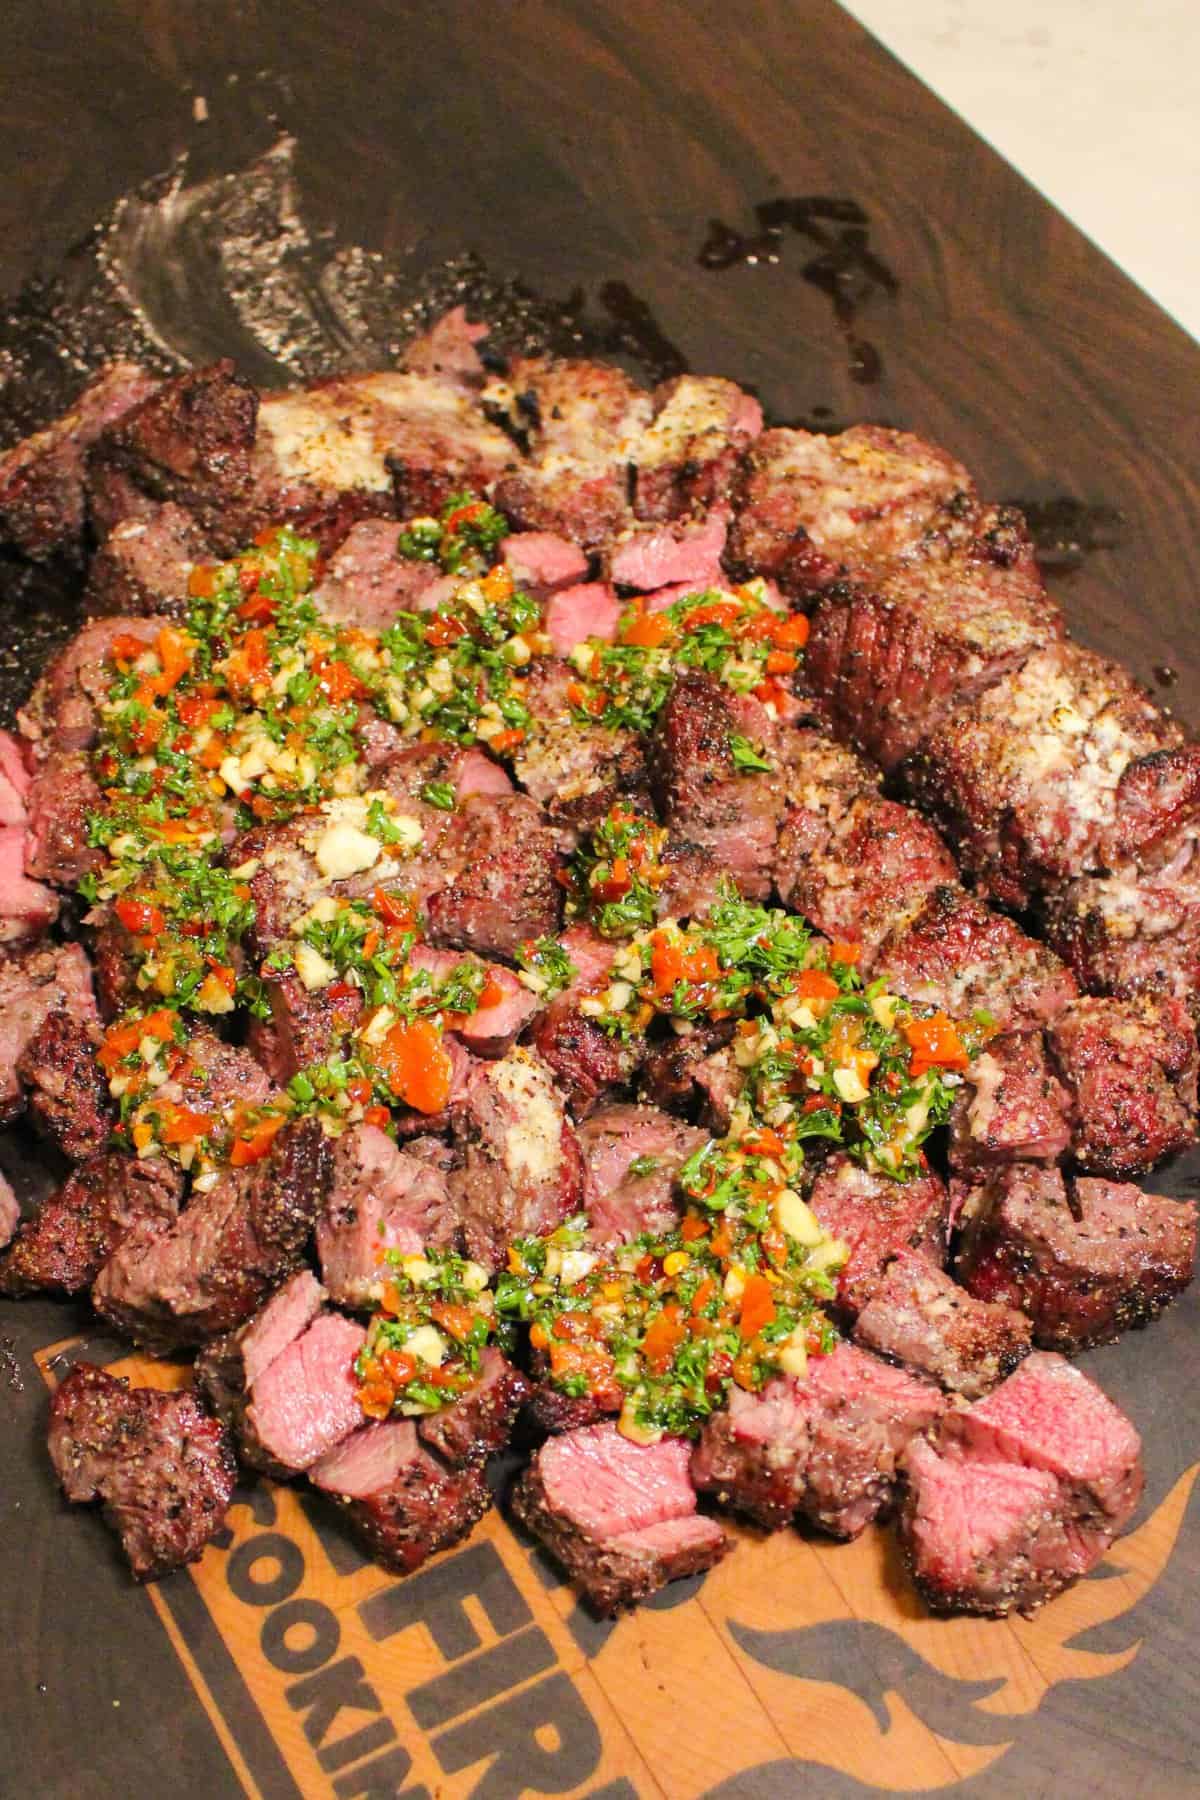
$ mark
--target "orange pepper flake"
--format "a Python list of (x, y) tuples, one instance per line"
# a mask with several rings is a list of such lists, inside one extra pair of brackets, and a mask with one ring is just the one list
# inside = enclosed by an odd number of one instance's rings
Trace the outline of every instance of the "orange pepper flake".
[(659, 648), (674, 640), (676, 629), (674, 623), (665, 611), (653, 614), (641, 614), (626, 627), (622, 634), (622, 644), (635, 647)]
[(116, 901), (114, 910), (120, 922), (127, 930), (136, 935), (152, 937), (160, 935), (165, 927), (165, 916), (160, 908), (150, 903), (130, 898), (121, 898)]
[(232, 1146), (230, 1158), (233, 1167), (249, 1166), (265, 1158), (270, 1152), (273, 1141), (285, 1122), (283, 1116), (275, 1115), (261, 1119), (235, 1140)]
[(363, 1116), (365, 1123), (381, 1129), (385, 1128), (389, 1122), (390, 1116), (388, 1108), (381, 1104), (374, 1104), (365, 1108)]
[(804, 1000), (831, 1001), (839, 995), (840, 989), (836, 980), (824, 971), (810, 968), (802, 971), (797, 979), (795, 992)]
[(431, 1114), (441, 1111), (449, 1099), (452, 1076), (452, 1064), (435, 1024), (426, 1018), (393, 1026), (375, 1053), (375, 1059), (397, 1098), (403, 1103), (422, 1113)]
[(745, 1343), (752, 1341), (764, 1327), (773, 1321), (776, 1311), (771, 1285), (763, 1275), (754, 1273), (747, 1277), (741, 1300), (739, 1320), (739, 1334)]
[(159, 1135), (164, 1144), (179, 1145), (194, 1141), (211, 1130), (215, 1122), (214, 1115), (179, 1105), (171, 1105), (164, 1109)]
[(717, 980), (722, 972), (712, 946), (701, 944), (689, 945), (665, 932), (656, 932), (651, 941), (651, 971), (656, 993), (661, 996), (671, 993), (680, 980), (700, 984)]
[(771, 634), (775, 644), (779, 649), (795, 651), (803, 649), (809, 640), (810, 632), (810, 621), (804, 614), (793, 613), (778, 620)]
[(489, 747), (499, 755), (515, 748), (525, 740), (526, 734), (524, 728), (512, 727), (501, 731), (489, 740)]
[(830, 960), (831, 964), (854, 967), (861, 961), (862, 947), (861, 942), (835, 939), (830, 947)]
[(967, 1068), (970, 1059), (953, 1021), (941, 1011), (927, 1019), (911, 1020), (902, 1025), (903, 1033), (912, 1051), (910, 1062), (910, 1075), (915, 1079), (933, 1067), (938, 1067), (961, 1071)]
[(698, 1215), (689, 1213), (683, 1219), (680, 1228), (681, 1236), (685, 1242), (694, 1242), (708, 1235), (708, 1223)]

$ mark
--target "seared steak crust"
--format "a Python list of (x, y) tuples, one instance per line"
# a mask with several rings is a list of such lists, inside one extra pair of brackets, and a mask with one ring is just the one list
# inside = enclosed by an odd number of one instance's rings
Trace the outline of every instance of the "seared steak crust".
[(20, 1228), (0, 1264), (0, 1292), (13, 1296), (45, 1291), (73, 1295), (84, 1292), (130, 1231), (147, 1223), (165, 1229), (177, 1218), (183, 1185), (179, 1172), (162, 1158), (145, 1162), (120, 1152), (104, 1150), (86, 1159)]

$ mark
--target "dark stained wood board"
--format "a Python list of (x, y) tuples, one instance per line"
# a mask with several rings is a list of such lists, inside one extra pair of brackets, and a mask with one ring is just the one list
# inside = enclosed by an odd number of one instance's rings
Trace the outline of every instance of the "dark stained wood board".
[[(9, 0), (0, 84), (0, 288), (49, 266), (119, 194), (190, 149), (198, 168), (232, 167), (269, 144), (276, 120), (294, 132), (305, 208), (345, 239), (434, 261), (467, 248), (549, 295), (625, 280), (694, 367), (749, 382), (775, 418), (873, 419), (908, 426), (948, 443), (990, 495), (1101, 508), (1112, 542), (1054, 585), (1080, 638), (1129, 662), (1144, 679), (1170, 664), (1181, 716), (1200, 723), (1200, 654), (1191, 617), (1200, 577), (1200, 348), (832, 4), (658, 3), (263, 4)], [(281, 1503), (306, 1560), (306, 1595), (338, 1612), (344, 1643), (320, 1668), (358, 1651), (397, 1735), (376, 1751), (383, 1793), (444, 1783), (445, 1794), (516, 1794), (521, 1782), (501, 1753), (535, 1723), (527, 1697), (552, 1680), (579, 1753), (554, 1779), (568, 1792), (843, 1796), (884, 1789), (1036, 1797), (1077, 1785), (1097, 1794), (1200, 1794), (1194, 1591), (1200, 1547), (1189, 1476), (1200, 1453), (1194, 1298), (1146, 1333), (1089, 1360), (1146, 1434), (1149, 1487), (1143, 1527), (1121, 1561), (1029, 1628), (940, 1626), (922, 1619), (877, 1539), (861, 1550), (746, 1545), (704, 1589), (606, 1634), (539, 1581), (524, 1552), (491, 1526), (480, 1543), (501, 1547), (446, 1581), (477, 1582), (465, 1616), (495, 1675), (419, 1624), (377, 1665), (361, 1630), (365, 1574), (339, 1569), (291, 1502)], [(78, 1330), (83, 1315), (34, 1302), (0, 1306), (0, 1340), (17, 1373), (0, 1366), (0, 1573), (9, 1641), (0, 1663), (0, 1795), (56, 1796), (353, 1794), (355, 1761), (322, 1769), (316, 1751), (375, 1721), (371, 1710), (345, 1711), (315, 1748), (304, 1739), (302, 1695), (264, 1697), (261, 1630), (278, 1608), (255, 1600), (233, 1628), (185, 1575), (154, 1606), (130, 1588), (98, 1520), (67, 1514), (54, 1497), (40, 1442), (46, 1398), (31, 1353)], [(899, 283), (868, 295), (856, 327), (882, 356), (881, 381), (859, 386), (827, 297), (800, 277), (813, 248), (786, 238), (778, 266), (706, 271), (696, 261), (711, 216), (748, 228), (756, 202), (791, 194), (851, 197), (870, 215), (870, 245)], [(413, 1689), (458, 1668), (461, 1688), (415, 1703)], [(461, 1617), (436, 1585), (420, 1589), (430, 1619)], [(229, 1566), (246, 1532), (273, 1528), (241, 1508)], [(1167, 1173), (1170, 1191), (1197, 1191), (1187, 1167)], [(206, 96), (209, 122), (192, 121), (195, 94)]]

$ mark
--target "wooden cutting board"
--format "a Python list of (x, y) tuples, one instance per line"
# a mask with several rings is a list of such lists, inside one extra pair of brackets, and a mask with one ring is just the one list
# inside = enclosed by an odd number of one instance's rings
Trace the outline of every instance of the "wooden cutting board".
[[(9, 287), (59, 256), (118, 195), (188, 150), (199, 170), (233, 167), (268, 144), (277, 121), (293, 132), (304, 207), (346, 240), (431, 263), (467, 248), (546, 295), (624, 281), (693, 368), (750, 383), (777, 420), (898, 423), (942, 440), (974, 470), (985, 493), (1029, 504), (1074, 631), (1152, 682), (1175, 670), (1169, 697), (1184, 717), (1200, 721), (1195, 595), (1200, 588), (1200, 349), (833, 5), (817, 0), (376, 3), (10, 0), (0, 82), (0, 282)], [(402, 1583), (365, 1564), (324, 1513), (265, 1483), (240, 1495), (226, 1536), (195, 1569), (143, 1593), (132, 1587), (98, 1518), (57, 1501), (42, 1448), (47, 1388), (81, 1352), (159, 1383), (178, 1379), (171, 1367), (130, 1362), (71, 1308), (0, 1303), (0, 1580), (8, 1642), (0, 1663), (0, 1796), (207, 1797), (507, 1796), (857, 1796), (884, 1791), (992, 1796), (1200, 1794), (1197, 1615), (1200, 1302), (1189, 1298), (1147, 1332), (1086, 1360), (1145, 1434), (1149, 1489), (1141, 1516), (1095, 1576), (1027, 1622), (933, 1621), (923, 1614), (882, 1531), (846, 1548), (787, 1534), (743, 1541), (724, 1565), (614, 1625), (595, 1622), (498, 1512), (463, 1546)], [(698, 261), (713, 219), (752, 232), (756, 202), (807, 199), (769, 259), (714, 271)], [(1164, 1192), (1197, 1193), (1196, 1157), (1157, 1179)], [(22, 618), (7, 617), (0, 654), (20, 657)], [(0, 1161), (29, 1180), (26, 1148), (10, 1139)], [(857, 299), (854, 322), (837, 319), (829, 286)]]

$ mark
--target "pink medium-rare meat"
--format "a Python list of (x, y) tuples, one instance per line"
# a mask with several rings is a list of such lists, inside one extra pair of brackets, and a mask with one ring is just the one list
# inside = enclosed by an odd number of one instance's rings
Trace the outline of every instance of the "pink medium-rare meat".
[(544, 808), (549, 818), (569, 829), (585, 829), (605, 816), (616, 801), (624, 799), (638, 812), (650, 809), (645, 740), (631, 731), (578, 722), (568, 696), (576, 677), (568, 662), (548, 658), (540, 661), (527, 681), (524, 700), (532, 715), (532, 725), (513, 759), (514, 772), (527, 793)]
[(255, 1383), (308, 1328), (321, 1312), (328, 1295), (306, 1267), (287, 1279), (246, 1325), (203, 1344), (194, 1363), (194, 1381), (215, 1413), (232, 1432), (244, 1462), (261, 1472), (284, 1480), (292, 1473), (268, 1454), (245, 1428), (245, 1415)]
[(692, 1478), (702, 1491), (711, 1491), (722, 1505), (743, 1513), (768, 1530), (779, 1529), (797, 1516), (838, 1538), (856, 1537), (891, 1501), (899, 1456), (914, 1433), (927, 1430), (942, 1413), (944, 1402), (936, 1388), (848, 1343), (841, 1343), (830, 1356), (810, 1358), (804, 1377), (777, 1376), (757, 1395), (733, 1389), (729, 1408), (707, 1422), (692, 1460)]
[(102, 1501), (106, 1520), (117, 1533), (136, 1580), (151, 1581), (196, 1560), (223, 1524), (236, 1479), (236, 1465), (225, 1428), (202, 1409), (192, 1391), (169, 1393), (130, 1385), (89, 1363), (79, 1363), (56, 1390), (50, 1403), (49, 1456), (67, 1499), (77, 1502)]
[(105, 1147), (116, 1118), (106, 1078), (95, 1057), (102, 1036), (95, 1022), (78, 1018), (63, 1008), (49, 1012), (25, 1048), (17, 1064), (17, 1075), (26, 1093), (28, 1115), (38, 1133), (72, 1161), (80, 1161)]
[(38, 561), (61, 553), (78, 560), (82, 555), (85, 525), (84, 474), (86, 453), (98, 434), (147, 397), (157, 385), (155, 378), (132, 362), (116, 362), (89, 383), (66, 414), (0, 455), (0, 539)]
[(1143, 1173), (1193, 1140), (1196, 1126), (1197, 1082), (1197, 1034), (1183, 1000), (1144, 995), (1129, 999), (1083, 998), (1064, 1009), (1049, 1027), (1049, 1044), (1057, 1069), (1072, 1097), (1072, 1152), (1080, 1166), (1097, 1174), (1126, 1176)]
[(294, 1473), (303, 1471), (364, 1424), (354, 1364), (367, 1336), (364, 1328), (334, 1311), (322, 1312), (260, 1372), (252, 1384), (243, 1427), (247, 1440), (276, 1466)]
[(237, 1333), (247, 1389), (252, 1389), (260, 1377), (292, 1343), (304, 1333), (320, 1312), (328, 1295), (309, 1269), (301, 1269), (272, 1294), (265, 1306)]
[(711, 1567), (730, 1547), (719, 1526), (697, 1514), (695, 1493), (689, 1474), (689, 1446), (681, 1439), (666, 1438), (649, 1446), (635, 1445), (606, 1422), (551, 1438), (536, 1453), (513, 1493), (513, 1508), (519, 1520), (564, 1568), (570, 1580), (602, 1615), (614, 1613), (645, 1598), (673, 1580)]
[(587, 554), (568, 539), (552, 532), (514, 532), (501, 541), (499, 548), (500, 559), (510, 572), (517, 587), (529, 591), (537, 598), (550, 599), (564, 589), (570, 589), (586, 582), (589, 563)]
[(914, 1004), (939, 1008), (955, 1019), (968, 1019), (977, 1011), (986, 1011), (999, 1031), (1025, 1030), (1049, 1022), (1076, 996), (1076, 985), (1069, 971), (1051, 951), (1022, 932), (1015, 923), (956, 886), (948, 885), (935, 889), (914, 917), (891, 934), (881, 947), (871, 974)]
[(0, 1251), (4, 1251), (11, 1242), (19, 1226), (21, 1218), (20, 1205), (7, 1177), (0, 1171)]
[(408, 969), (427, 976), (434, 988), (450, 979), (459, 968), (482, 968), (484, 976), (483, 994), (488, 1000), (473, 1011), (456, 1015), (452, 1028), (474, 1055), (488, 1057), (503, 1056), (540, 1008), (534, 993), (522, 984), (512, 970), (499, 963), (482, 963), (470, 954), (436, 950), (424, 945), (415, 945), (408, 958)]
[(807, 1200), (823, 1229), (848, 1246), (849, 1256), (837, 1278), (837, 1306), (852, 1319), (876, 1292), (890, 1257), (904, 1248), (917, 1249), (940, 1266), (945, 1258), (947, 1235), (947, 1197), (944, 1183), (932, 1170), (903, 1183), (869, 1171), (839, 1151), (823, 1163)]
[(14, 950), (0, 961), (0, 1122), (8, 1122), (18, 1114), (24, 1101), (18, 1070), (20, 1060), (51, 1012), (64, 1011), (86, 1025), (97, 1019), (90, 967), (82, 949), (75, 943)]
[(721, 563), (729, 522), (728, 508), (716, 507), (700, 518), (682, 518), (667, 524), (640, 525), (626, 532), (610, 549), (607, 559), (609, 578), (614, 584), (648, 593), (672, 585), (688, 584), (699, 591), (711, 585), (723, 585)]
[(722, 686), (703, 672), (686, 671), (678, 675), (658, 715), (649, 750), (652, 792), (667, 824), (675, 835), (706, 851), (748, 899), (764, 899), (770, 892), (776, 845), (785, 805), (784, 783), (777, 770), (747, 772), (739, 768), (734, 757), (737, 718)]
[(507, 1247), (514, 1237), (550, 1232), (580, 1208), (584, 1189), (583, 1165), (578, 1139), (566, 1115), (562, 1097), (549, 1066), (533, 1051), (517, 1047), (497, 1061), (475, 1065), (463, 1098), (453, 1106), (454, 1135), (461, 1151), (461, 1165), (451, 1171), (448, 1184), (468, 1253), (491, 1270), (502, 1266)]
[(99, 709), (107, 697), (115, 671), (109, 655), (117, 637), (135, 638), (151, 649), (160, 629), (170, 622), (161, 615), (144, 618), (106, 618), (91, 620), (57, 653), (40, 676), (17, 719), (36, 766), (54, 750), (66, 752), (88, 750), (96, 743), (100, 727)]
[(966, 470), (943, 451), (910, 434), (873, 426), (857, 426), (831, 437), (790, 429), (773, 429), (759, 436), (746, 455), (729, 546), (730, 566), (740, 575), (764, 575), (776, 580), (786, 593), (802, 596), (883, 557), (893, 557), (917, 542), (947, 506), (969, 516), (974, 508), (973, 487)]
[(1007, 1033), (993, 1038), (973, 1058), (951, 1112), (949, 1153), (951, 1167), (957, 1171), (985, 1168), (998, 1163), (1025, 1162), (1057, 1163), (1071, 1144), (1071, 1097), (1049, 1062), (1042, 1032)]
[(530, 1045), (548, 1065), (575, 1118), (583, 1119), (610, 1091), (623, 1085), (636, 1070), (643, 1048), (639, 1040), (622, 1041), (580, 1010), (580, 1000), (604, 990), (617, 947), (583, 927), (571, 927), (559, 940), (577, 972), (570, 985), (550, 1003), (531, 1028)]
[(635, 511), (640, 520), (669, 519), (725, 502), (734, 484), (742, 452), (762, 432), (762, 409), (753, 397), (725, 379), (688, 375), (664, 382), (653, 391), (654, 418), (637, 440), (633, 456), (636, 469)]
[(1160, 845), (1146, 867), (1124, 859), (1108, 870), (1054, 886), (1042, 899), (1042, 921), (1047, 939), (1071, 967), (1084, 991), (1125, 996), (1147, 991), (1189, 1000), (1200, 988), (1200, 835), (1191, 824)]
[(368, 1309), (378, 1298), (387, 1275), (386, 1253), (414, 1254), (427, 1246), (446, 1246), (453, 1240), (457, 1220), (450, 1203), (445, 1176), (437, 1167), (398, 1147), (391, 1137), (376, 1126), (360, 1123), (347, 1130), (334, 1145), (331, 1189), (316, 1222), (316, 1247), (324, 1284), (336, 1303)]
[(463, 1538), (491, 1505), (491, 1494), (480, 1470), (472, 1466), (450, 1469), (422, 1444), (410, 1420), (392, 1419), (364, 1427), (321, 1458), (309, 1471), (309, 1479), (336, 1502), (373, 1560), (397, 1575), (412, 1572), (433, 1554)]
[(208, 546), (190, 513), (173, 502), (166, 502), (147, 518), (129, 518), (116, 525), (91, 557), (84, 597), (85, 609), (90, 616), (121, 615), (182, 617), (188, 609), (189, 578), (195, 565), (210, 558)]
[(523, 529), (555, 532), (589, 550), (607, 543), (629, 522), (629, 462), (641, 432), (651, 419), (652, 399), (615, 366), (572, 360), (515, 357), (506, 376), (485, 388), (485, 401), (506, 419), (513, 436), (528, 443), (529, 457), (495, 482), (493, 502)]
[(624, 605), (608, 582), (596, 581), (565, 587), (551, 597), (545, 609), (544, 626), (557, 656), (567, 658), (576, 647), (589, 639), (614, 642)]
[(268, 1158), (248, 1167), (227, 1169), (212, 1190), (194, 1195), (184, 1213), (165, 1227), (155, 1220), (134, 1227), (103, 1266), (93, 1288), (93, 1301), (101, 1315), (139, 1342), (156, 1351), (198, 1344), (249, 1319), (270, 1291), (296, 1269), (322, 1204), (330, 1176), (330, 1152), (318, 1122), (312, 1118), (289, 1123), (276, 1135)]
[(840, 582), (824, 591), (816, 604), (805, 659), (806, 680), (828, 708), (835, 730), (891, 771), (912, 753), (950, 708), (959, 707), (1062, 634), (1061, 618), (1046, 593), (1020, 516), (989, 510), (963, 531), (955, 520), (929, 533), (899, 557), (877, 562), (851, 582)]
[(1079, 1178), (1068, 1186), (1059, 1170), (1019, 1164), (998, 1169), (968, 1195), (962, 1216), (962, 1235), (954, 1266), (958, 1280), (976, 1297), (1020, 1308), (1031, 1319), (1036, 1342), (1043, 1347), (1071, 1351), (1116, 1339), (1123, 1331), (1146, 1324), (1185, 1289), (1192, 1277), (1196, 1243), (1196, 1219), (1191, 1206), (1100, 1178)]
[(104, 1264), (134, 1227), (147, 1222), (166, 1228), (177, 1218), (184, 1182), (178, 1170), (161, 1158), (144, 1161), (120, 1152), (102, 1150), (90, 1156), (25, 1220), (0, 1262), (0, 1293), (15, 1297), (39, 1292), (74, 1295), (86, 1292)]
[[(1123, 818), (1126, 791), (1145, 788), (1139, 762), (1180, 744), (1181, 730), (1122, 668), (1073, 643), (1058, 643), (1041, 650), (984, 692), (959, 704), (924, 742), (906, 774), (913, 793), (985, 889), (1006, 904), (1021, 908), (1053, 883), (1103, 868), (1116, 856), (1129, 854), (1130, 821)], [(1142, 808), (1141, 829), (1153, 833), (1153, 822)]]
[(419, 1419), (417, 1429), (422, 1441), (454, 1468), (479, 1468), (507, 1443), (518, 1412), (530, 1394), (530, 1382), (492, 1345), (482, 1350), (477, 1380), (450, 1405)]
[(0, 944), (19, 944), (41, 937), (59, 914), (59, 898), (50, 888), (30, 877), (26, 870), (26, 859), (29, 842), (26, 832), (18, 828), (0, 829)]
[(1029, 1318), (1011, 1306), (980, 1300), (960, 1287), (948, 1274), (916, 1250), (901, 1250), (888, 1265), (882, 1280), (856, 1321), (854, 1336), (857, 1344), (968, 1400), (978, 1399), (1010, 1374), (1032, 1347), (1032, 1330)]
[(1130, 1422), (1087, 1376), (1057, 1355), (1034, 1353), (1000, 1386), (964, 1412), (949, 1412), (932, 1444), (915, 1440), (904, 1457), (907, 1492), (901, 1532), (917, 1584), (933, 1609), (1003, 1614), (1015, 1609), (1028, 1613), (1095, 1566), (1135, 1510), (1144, 1484), (1140, 1440)]
[(0, 829), (24, 826), (26, 819), (26, 805), (31, 779), (21, 743), (9, 731), (0, 731)]
[(464, 306), (457, 306), (441, 316), (428, 329), (406, 344), (402, 359), (402, 368), (411, 373), (472, 389), (481, 386), (486, 376), (485, 366), (476, 346), (488, 336), (489, 328), (486, 323), (469, 321)]
[(369, 518), (354, 524), (326, 566), (313, 597), (322, 616), (365, 631), (384, 632), (401, 612), (421, 610), (425, 597), (444, 580), (438, 565), (401, 557), (398, 548), (400, 528), (395, 519)]
[(103, 797), (91, 766), (91, 754), (86, 751), (52, 750), (38, 765), (28, 795), (28, 818), (26, 831), (7, 841), (21, 847), (15, 866), (23, 869), (30, 888), (52, 900), (40, 883), (47, 882), (59, 887), (75, 888), (85, 876), (103, 867), (105, 852), (91, 841), (89, 820), (104, 809)]
[(606, 1246), (630, 1242), (644, 1231), (666, 1232), (676, 1223), (679, 1210), (675, 1195), (675, 1179), (680, 1167), (707, 1139), (708, 1134), (648, 1105), (613, 1105), (594, 1111), (578, 1129), (585, 1170), (585, 1203), (592, 1241)]
[(268, 969), (264, 977), (264, 989), (271, 1016), (251, 1019), (246, 1040), (255, 1059), (274, 1083), (283, 1086), (302, 1070), (327, 1061), (341, 1041), (360, 1021), (364, 1003), (360, 990), (344, 991), (342, 984), (333, 996), (325, 989), (309, 991), (294, 974), (279, 975)]

